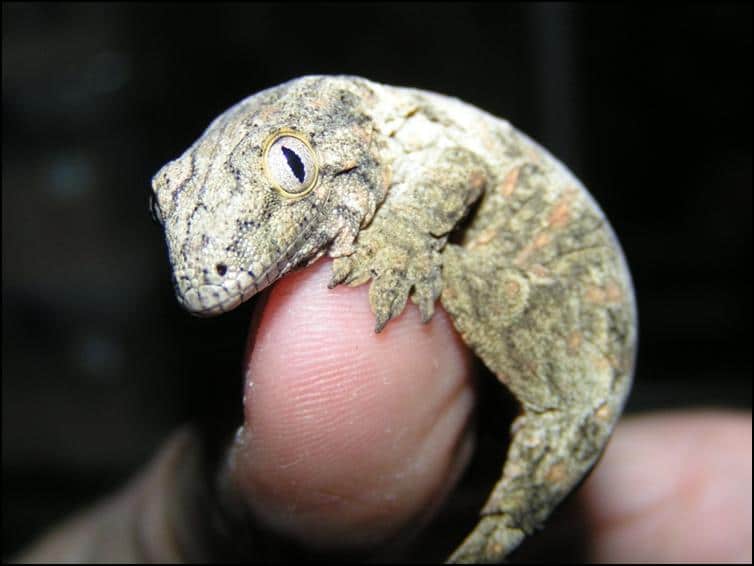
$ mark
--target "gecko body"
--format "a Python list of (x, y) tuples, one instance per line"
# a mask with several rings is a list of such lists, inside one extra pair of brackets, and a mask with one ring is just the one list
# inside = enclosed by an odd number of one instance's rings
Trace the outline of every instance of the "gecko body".
[(334, 258), (331, 285), (370, 283), (369, 297), (378, 332), (412, 300), (428, 322), (439, 299), (463, 339), (519, 401), (522, 411), (512, 425), (512, 437), (502, 474), (482, 510), (478, 524), (448, 560), (456, 562), (488, 562), (501, 560), (539, 526), (594, 465), (620, 415), (630, 387), (636, 347), (636, 312), (630, 276), (621, 249), (603, 213), (580, 182), (548, 152), (506, 122), (454, 98), (415, 89), (392, 87), (351, 76), (305, 76), (250, 96), (220, 115), (183, 155), (165, 165), (153, 178), (154, 210), (164, 228), (178, 300), (192, 313), (205, 317), (229, 311), (294, 268), (307, 266), (326, 253)]

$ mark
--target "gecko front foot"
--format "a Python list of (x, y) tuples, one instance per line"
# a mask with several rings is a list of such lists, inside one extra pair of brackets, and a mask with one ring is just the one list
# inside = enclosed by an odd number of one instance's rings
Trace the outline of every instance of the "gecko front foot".
[(380, 332), (388, 321), (402, 312), (409, 296), (419, 308), (423, 322), (430, 321), (434, 311), (434, 304), (442, 289), (440, 249), (445, 242), (428, 234), (422, 234), (407, 221), (397, 218), (392, 221), (389, 229), (380, 223), (374, 223), (360, 233), (356, 243), (356, 251), (348, 256), (336, 258), (333, 264), (333, 272), (329, 288), (342, 283), (352, 286), (360, 285), (372, 279), (369, 294), (371, 306), (376, 318), (375, 331)]
[(368, 226), (360, 231), (356, 240), (354, 253), (335, 259), (330, 287), (343, 283), (353, 286), (365, 283), (371, 279), (370, 303), (376, 318), (375, 330), (379, 333), (389, 320), (402, 312), (409, 296), (419, 308), (423, 322), (429, 321), (434, 313), (434, 303), (443, 291), (441, 252), (447, 241), (448, 234), (457, 224), (473, 202), (479, 198), (488, 180), (488, 174), (476, 154), (460, 147), (430, 148), (416, 155), (422, 166), (401, 170), (400, 178), (390, 189), (390, 195), (381, 206), (381, 214), (376, 216)]

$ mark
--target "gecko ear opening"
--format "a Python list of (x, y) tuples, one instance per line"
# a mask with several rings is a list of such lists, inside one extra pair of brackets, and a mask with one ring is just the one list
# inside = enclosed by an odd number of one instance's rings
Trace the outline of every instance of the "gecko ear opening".
[(264, 143), (263, 158), (263, 166), (265, 175), (274, 188), (284, 197), (290, 199), (297, 199), (303, 197), (313, 190), (317, 183), (319, 175), (319, 160), (316, 152), (308, 139), (303, 133), (285, 129), (274, 132)]

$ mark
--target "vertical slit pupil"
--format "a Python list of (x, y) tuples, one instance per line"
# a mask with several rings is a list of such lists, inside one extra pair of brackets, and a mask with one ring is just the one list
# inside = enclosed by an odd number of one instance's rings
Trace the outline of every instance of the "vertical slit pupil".
[(284, 146), (280, 146), (285, 157), (289, 167), (296, 178), (302, 183), (304, 182), (305, 174), (305, 168), (303, 162), (296, 152)]

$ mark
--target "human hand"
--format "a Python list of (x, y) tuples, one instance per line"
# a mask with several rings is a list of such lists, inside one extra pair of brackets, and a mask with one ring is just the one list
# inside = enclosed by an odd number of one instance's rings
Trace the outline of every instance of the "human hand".
[[(430, 323), (423, 326), (413, 305), (376, 336), (365, 287), (326, 289), (330, 262), (321, 261), (310, 269), (291, 274), (276, 284), (254, 324), (245, 368), (244, 425), (228, 453), (222, 482), (235, 487), (230, 492), (267, 528), (320, 551), (348, 550), (370, 552), (406, 539), (429, 521), (461, 474), (472, 453), (475, 394), (470, 355), (441, 308)], [(699, 412), (624, 418), (596, 469), (558, 519), (573, 528), (573, 512), (586, 532), (582, 556), (597, 561), (751, 561), (751, 413)], [(60, 561), (64, 556), (75, 559), (153, 561), (190, 560), (206, 550), (190, 541), (205, 539), (207, 525), (183, 513), (186, 481), (177, 481), (194, 447), (189, 433), (176, 434), (146, 471), (122, 493), (62, 527), (18, 559)], [(554, 524), (552, 536), (564, 535), (563, 529)], [(552, 529), (540, 533), (542, 542)]]

